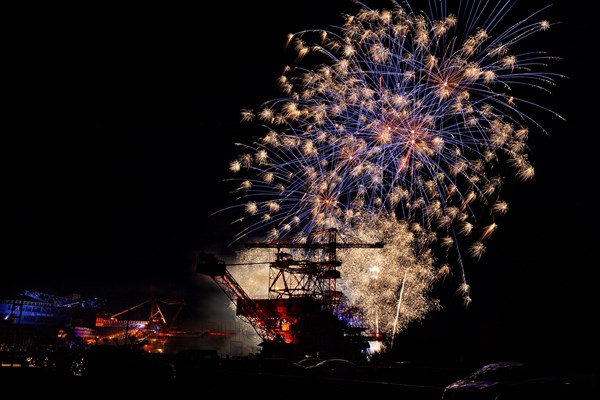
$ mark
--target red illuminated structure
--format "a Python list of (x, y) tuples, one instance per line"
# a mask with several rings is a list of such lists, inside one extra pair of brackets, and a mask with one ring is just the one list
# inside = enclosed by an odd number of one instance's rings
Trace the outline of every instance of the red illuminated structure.
[[(152, 352), (159, 351), (165, 347), (168, 338), (172, 333), (172, 328), (180, 312), (185, 305), (183, 300), (152, 297), (146, 300), (115, 314), (101, 313), (97, 314), (95, 325), (95, 341), (109, 340), (122, 342), (126, 344), (143, 346), (144, 350)], [(142, 320), (138, 320), (131, 318), (131, 312), (145, 305), (149, 305), (150, 311), (148, 317)], [(174, 314), (168, 323), (159, 304), (176, 307)]]
[[(336, 229), (315, 232), (307, 237), (264, 242), (246, 243), (247, 248), (276, 248), (275, 260), (270, 262), (268, 299), (251, 299), (226, 268), (226, 264), (212, 255), (203, 253), (198, 256), (197, 265), (197, 272), (210, 276), (236, 305), (236, 314), (252, 326), (263, 341), (261, 345), (265, 354), (269, 356), (300, 357), (307, 355), (316, 355), (357, 359), (363, 357), (372, 337), (366, 334), (366, 328), (357, 324), (357, 317), (345, 303), (343, 293), (337, 289), (337, 280), (342, 277), (338, 268), (342, 265), (336, 255), (336, 250), (342, 248), (383, 248), (383, 243), (366, 244), (362, 243), (338, 243)], [(282, 251), (282, 249), (303, 249), (305, 254), (316, 254), (321, 261), (295, 260), (291, 254)]]

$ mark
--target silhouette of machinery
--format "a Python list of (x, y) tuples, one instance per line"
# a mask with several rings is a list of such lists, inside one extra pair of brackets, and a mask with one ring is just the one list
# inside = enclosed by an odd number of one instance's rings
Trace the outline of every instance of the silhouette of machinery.
[[(182, 309), (187, 304), (182, 300), (176, 299), (158, 298), (154, 296), (114, 314), (103, 312), (97, 314), (95, 327), (108, 329), (107, 335), (114, 339), (124, 340), (126, 344), (142, 344), (149, 341), (160, 341), (163, 346)], [(145, 305), (148, 305), (150, 310), (147, 318), (141, 319), (135, 319), (132, 314), (135, 310), (140, 308)], [(167, 320), (161, 306), (170, 306), (173, 315)]]
[(23, 290), (20, 296), (26, 296), (43, 303), (47, 303), (57, 307), (72, 308), (99, 308), (104, 302), (98, 299), (99, 298), (83, 299), (78, 294), (74, 294), (71, 296), (59, 296), (38, 291)]
[[(129, 307), (115, 314), (108, 316), (108, 320), (113, 322), (116, 325), (125, 326), (132, 323), (131, 322), (129, 315), (132, 311), (147, 304), (149, 305), (150, 310), (148, 318), (142, 321), (145, 328), (156, 332), (161, 331), (168, 331), (175, 322), (182, 309), (185, 305), (185, 301), (177, 299), (158, 298), (153, 296), (135, 305)], [(169, 323), (159, 305), (158, 303), (169, 306), (176, 306), (176, 310)], [(100, 318), (97, 323), (97, 327), (100, 320)], [(122, 319), (124, 315), (126, 318)]]
[[(370, 340), (377, 340), (377, 334), (370, 335), (366, 334), (367, 329), (359, 325), (354, 311), (347, 306), (344, 295), (337, 287), (337, 280), (342, 277), (338, 268), (342, 265), (336, 256), (337, 249), (358, 248), (382, 248), (384, 243), (340, 243), (337, 239), (337, 229), (331, 229), (314, 232), (309, 235), (288, 240), (247, 243), (246, 248), (276, 248), (275, 260), (269, 263), (268, 295), (266, 299), (251, 299), (229, 272), (224, 261), (205, 253), (199, 254), (197, 260), (197, 272), (210, 276), (236, 306), (236, 314), (252, 326), (261, 339), (262, 353), (269, 356), (300, 357), (308, 354), (354, 359), (363, 357)], [(303, 249), (302, 254), (312, 254), (321, 261), (295, 260), (292, 255), (282, 249)]]

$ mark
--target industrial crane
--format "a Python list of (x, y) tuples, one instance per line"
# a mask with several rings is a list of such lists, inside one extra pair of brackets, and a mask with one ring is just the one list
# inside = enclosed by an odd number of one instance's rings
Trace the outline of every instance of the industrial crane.
[[(182, 309), (186, 304), (184, 300), (152, 297), (137, 304), (111, 315), (107, 313), (98, 313), (95, 325), (100, 336), (118, 340), (123, 340), (127, 344), (142, 345), (146, 346), (148, 350), (164, 348), (171, 329)], [(147, 304), (150, 304), (150, 312), (147, 319), (137, 320), (131, 318), (131, 312)], [(177, 306), (169, 323), (160, 307), (159, 303), (170, 306)]]
[[(107, 316), (103, 315), (98, 317), (96, 321), (96, 326), (121, 326), (119, 327), (131, 326), (135, 323), (146, 328), (156, 332), (161, 331), (168, 331), (176, 320), (181, 310), (185, 305), (185, 301), (176, 299), (165, 299), (152, 297), (132, 306), (131, 306), (117, 313)], [(129, 317), (130, 312), (146, 304), (150, 304), (150, 313), (147, 320), (139, 321), (132, 321)], [(158, 303), (160, 303), (171, 306), (178, 306), (170, 322), (168, 323)], [(126, 314), (126, 319), (124, 320), (117, 318)]]
[[(276, 260), (270, 263), (269, 276), (269, 291), (267, 299), (251, 299), (227, 270), (224, 262), (209, 254), (201, 253), (197, 261), (197, 272), (210, 276), (236, 305), (236, 314), (251, 324), (263, 341), (263, 351), (273, 355), (286, 356), (291, 352), (300, 355), (315, 353), (337, 356), (351, 357), (350, 353), (364, 350), (368, 345), (367, 338), (362, 334), (367, 328), (352, 326), (341, 319), (343, 293), (337, 290), (336, 280), (342, 277), (338, 269), (341, 265), (336, 253), (337, 249), (346, 248), (383, 248), (384, 243), (340, 243), (337, 239), (337, 230), (333, 228), (322, 231), (316, 231), (305, 237), (297, 237), (287, 240), (247, 243), (247, 248), (277, 248)], [(321, 250), (324, 257), (317, 261), (307, 260), (295, 260), (291, 254), (281, 251), (283, 249)]]

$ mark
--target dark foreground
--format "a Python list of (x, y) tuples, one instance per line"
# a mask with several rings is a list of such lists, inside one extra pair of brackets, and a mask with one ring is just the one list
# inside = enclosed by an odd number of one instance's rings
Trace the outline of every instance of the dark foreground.
[(177, 379), (172, 382), (149, 382), (139, 378), (132, 380), (124, 379), (118, 382), (90, 382), (81, 377), (63, 376), (42, 369), (32, 368), (2, 368), (0, 379), (4, 392), (9, 388), (15, 399), (61, 399), (72, 398), (91, 399), (110, 398), (115, 399), (136, 397), (147, 398), (194, 398), (229, 399), (245, 396), (285, 399), (315, 399), (345, 396), (354, 397), (365, 394), (372, 396), (392, 396), (396, 399), (441, 399), (443, 388), (439, 386), (411, 385), (387, 382), (364, 381), (357, 379), (323, 378), (260, 373), (236, 372), (213, 374), (209, 373), (190, 379)]
[[(90, 379), (33, 367), (2, 367), (0, 371), (0, 385), (5, 399), (131, 399), (135, 398), (154, 399), (231, 399), (243, 396), (282, 399), (296, 399), (355, 398), (359, 396), (369, 398), (407, 400), (441, 400), (445, 386), (462, 376), (466, 372), (463, 368), (432, 370), (404, 370), (400, 368), (378, 367), (363, 368), (359, 376), (351, 378), (309, 376), (285, 372), (271, 371), (267, 373), (259, 371), (230, 369), (215, 371), (207, 370), (167, 381), (141, 376), (132, 371), (131, 377), (123, 376), (118, 379)], [(595, 399), (598, 394), (596, 387), (593, 391), (579, 389), (569, 400)]]

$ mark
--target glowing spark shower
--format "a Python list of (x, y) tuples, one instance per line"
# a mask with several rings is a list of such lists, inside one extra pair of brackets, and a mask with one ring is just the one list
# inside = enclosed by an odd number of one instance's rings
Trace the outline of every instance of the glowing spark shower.
[[(411, 232), (407, 223), (388, 216), (376, 215), (368, 219), (368, 222), (347, 230), (349, 237), (355, 242), (371, 242), (378, 238), (383, 240), (386, 244), (383, 249), (375, 251), (371, 249), (343, 249), (339, 253), (343, 263), (341, 268), (343, 277), (340, 281), (340, 286), (352, 305), (356, 306), (361, 312), (365, 325), (371, 327), (378, 326), (380, 331), (391, 337), (406, 328), (410, 322), (423, 319), (427, 313), (440, 307), (439, 302), (429, 296), (433, 285), (442, 275), (435, 269), (433, 257), (428, 249), (429, 239), (421, 232)], [(403, 298), (399, 305), (399, 297)]]
[[(509, 208), (501, 193), (506, 181), (531, 179), (535, 171), (529, 159), (527, 142), (531, 128), (546, 132), (527, 110), (561, 117), (527, 97), (537, 90), (545, 94), (561, 75), (545, 70), (554, 57), (537, 50), (521, 50), (532, 35), (550, 29), (554, 24), (539, 17), (547, 6), (517, 21), (508, 21), (516, 1), (483, 2), (467, 0), (451, 11), (449, 1), (429, 1), (427, 10), (414, 11), (409, 4), (390, 1), (389, 9), (372, 9), (359, 2), (356, 15), (344, 15), (343, 25), (329, 30), (305, 30), (289, 36), (289, 44), (297, 54), (278, 80), (284, 96), (265, 102), (260, 110), (242, 110), (242, 122), (259, 121), (266, 133), (254, 143), (239, 143), (243, 153), (230, 163), (230, 172), (244, 175), (231, 180), (239, 184), (234, 192), (245, 215), (237, 221), (246, 223), (234, 240), (256, 236), (274, 239), (335, 227), (345, 239), (383, 240), (387, 244), (383, 250), (348, 249), (342, 252), (344, 276), (341, 283), (349, 300), (360, 308), (369, 324), (379, 324), (386, 332), (396, 332), (440, 305), (428, 295), (440, 276), (452, 275), (458, 278), (458, 290), (467, 305), (470, 301), (465, 254), (477, 262), (486, 252), (485, 244), (498, 228), (498, 217), (507, 213)], [(402, 290), (400, 317), (395, 315)]]

